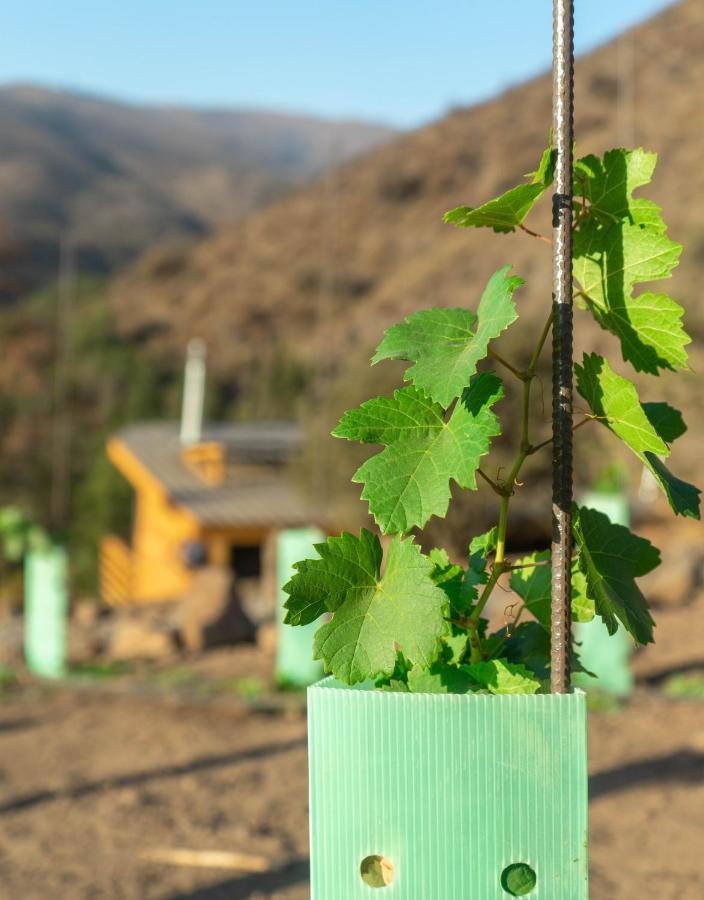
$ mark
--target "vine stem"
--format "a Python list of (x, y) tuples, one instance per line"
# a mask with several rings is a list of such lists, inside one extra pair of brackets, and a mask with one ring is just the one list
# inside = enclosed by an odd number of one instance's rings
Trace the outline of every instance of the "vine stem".
[[(521, 438), (519, 449), (508, 475), (502, 485), (497, 485), (484, 475), (485, 479), (494, 485), (500, 495), (500, 505), (495, 556), (488, 579), (480, 596), (467, 621), (467, 628), (470, 640), (470, 663), (476, 663), (483, 659), (479, 629), (479, 620), (493, 589), (504, 572), (510, 570), (510, 564), (505, 560), (506, 542), (510, 501), (514, 491), (514, 487), (521, 469), (532, 449), (529, 438), (529, 421), (531, 386), (534, 379), (538, 362), (553, 323), (553, 312), (551, 311), (544, 325), (526, 371), (522, 372), (501, 360), (522, 381), (522, 405)], [(490, 351), (491, 356), (497, 358), (496, 354)]]
[(549, 560), (544, 561), (535, 561), (527, 563), (513, 564), (509, 565), (508, 569), (512, 571), (515, 570), (519, 570), (527, 568), (532, 568), (530, 569), (551, 565)]
[[(551, 444), (554, 438), (550, 437), (544, 441), (531, 447), (530, 453), (531, 455), (536, 452)], [(585, 414), (585, 418), (575, 426), (574, 424), (572, 431), (574, 432), (589, 422), (603, 417), (594, 416)]]
[(520, 607), (511, 624), (511, 629), (515, 629), (519, 623), (523, 613), (525, 611), (526, 607), (525, 603), (520, 606)]
[(530, 372), (532, 377), (534, 376), (538, 361), (552, 326), (554, 317), (554, 311), (551, 310), (542, 331), (537, 345), (531, 358), (529, 365), (528, 372)]
[(480, 468), (476, 471), (491, 487), (495, 492), (501, 495), (502, 489), (500, 485), (490, 477)]
[(553, 242), (551, 238), (530, 229), (521, 223), (517, 226), (525, 233), (542, 241), (552, 246)]
[(495, 351), (491, 347), (488, 350), (488, 355), (498, 362), (514, 374), (518, 379), (523, 380), (525, 376), (525, 373), (515, 367), (507, 361)]

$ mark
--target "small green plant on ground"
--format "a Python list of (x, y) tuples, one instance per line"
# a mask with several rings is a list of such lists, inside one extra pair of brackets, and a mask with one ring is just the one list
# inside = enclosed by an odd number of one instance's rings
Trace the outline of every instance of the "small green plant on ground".
[(689, 674), (677, 674), (670, 677), (664, 684), (663, 690), (666, 696), (676, 699), (694, 699), (704, 701), (704, 673), (691, 673)]
[(0, 665), (0, 694), (17, 686), (17, 676), (14, 668), (6, 665)]
[(39, 525), (22, 508), (15, 506), (0, 507), (0, 551), (3, 563), (10, 564), (20, 564), (27, 552), (47, 550), (50, 546), (50, 539), (44, 529)]
[[(333, 435), (383, 447), (353, 475), (382, 534), (390, 536), (384, 558), (380, 537), (367, 530), (331, 538), (316, 547), (318, 558), (301, 561), (287, 586), (287, 622), (301, 625), (329, 616), (316, 633), (314, 653), (334, 676), (348, 685), (372, 679), (379, 688), (416, 692), (532, 693), (544, 689), (549, 676), (550, 553), (542, 550), (514, 560), (506, 555), (506, 537), (512, 500), (531, 456), (550, 446), (550, 440), (534, 441), (530, 391), (553, 323), (550, 309), (525, 371), (499, 356), (491, 343), (518, 319), (514, 295), (524, 282), (505, 266), (491, 277), (474, 312), (464, 308), (439, 308), (418, 312), (387, 331), (372, 361), (407, 360), (406, 385), (389, 397), (377, 397), (344, 414)], [(641, 374), (686, 369), (689, 338), (682, 328), (682, 308), (664, 292), (634, 292), (637, 284), (669, 278), (683, 249), (668, 237), (659, 206), (632, 193), (651, 181), (657, 155), (641, 150), (613, 149), (600, 158), (590, 155), (576, 161), (573, 212), (574, 294), (577, 305), (620, 341), (622, 358)], [(574, 555), (572, 569), (573, 619), (584, 623), (599, 614), (612, 634), (621, 622), (638, 644), (652, 642), (654, 624), (636, 580), (661, 562), (657, 548), (593, 509), (574, 507)], [(598, 353), (587, 353), (575, 368), (576, 389), (589, 407), (573, 427), (608, 428), (649, 469), (676, 515), (699, 518), (699, 490), (674, 476), (665, 464), (672, 442), (687, 430), (680, 412), (664, 402), (641, 402), (635, 385)], [(466, 566), (452, 564), (443, 549), (422, 553), (411, 533), (423, 528), (432, 516), (445, 516), (451, 498), (450, 483), (475, 491), (481, 478), (498, 496), (498, 522), (490, 531), (470, 538)], [(486, 227), (498, 232), (521, 231), (550, 244), (550, 239), (525, 225), (527, 215), (553, 182), (554, 151), (548, 149), (527, 181), (479, 207), (461, 207), (446, 214), (446, 221), (460, 227)], [(499, 373), (520, 383), (523, 398), (519, 448), (514, 463), (502, 478), (480, 464), (501, 428), (493, 408), (502, 398), (505, 388)], [(504, 575), (520, 600), (512, 625), (490, 634), (484, 612), (492, 591)]]
[(51, 546), (50, 536), (23, 508), (14, 505), (0, 506), (0, 597), (11, 602), (21, 602), (23, 591), (23, 562), (26, 555), (31, 552), (40, 552), (48, 550)]
[(620, 712), (626, 703), (623, 699), (598, 689), (591, 689), (587, 695), (587, 708), (590, 713), (612, 714)]
[(120, 662), (91, 662), (87, 663), (73, 663), (69, 668), (69, 677), (84, 679), (95, 679), (100, 680), (113, 678), (129, 674), (130, 668), (126, 663)]
[(259, 699), (267, 693), (267, 685), (261, 678), (251, 677), (231, 680), (226, 683), (226, 688), (245, 700), (255, 700)]

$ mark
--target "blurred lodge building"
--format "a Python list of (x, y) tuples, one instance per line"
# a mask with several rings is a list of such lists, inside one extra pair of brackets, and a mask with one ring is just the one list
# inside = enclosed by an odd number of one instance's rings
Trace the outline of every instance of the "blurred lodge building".
[(102, 540), (100, 564), (101, 591), (104, 601), (114, 606), (176, 600), (188, 592), (194, 572), (186, 565), (186, 550), (191, 542), (201, 543), (207, 552), (207, 563), (231, 569), (240, 592), (269, 606), (276, 596), (276, 539), (282, 529), (321, 523), (321, 516), (293, 483), (287, 466), (301, 448), (301, 429), (288, 422), (224, 423), (208, 425), (201, 434), (199, 423), (194, 440), (184, 440), (183, 424), (160, 422), (129, 425), (108, 441), (108, 457), (134, 488), (135, 500), (131, 545), (111, 534)]

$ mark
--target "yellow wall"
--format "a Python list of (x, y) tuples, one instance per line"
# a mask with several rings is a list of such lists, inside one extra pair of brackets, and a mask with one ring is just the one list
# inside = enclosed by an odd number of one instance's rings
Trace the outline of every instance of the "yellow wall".
[(131, 576), (132, 602), (147, 602), (174, 599), (183, 594), (189, 586), (191, 575), (182, 560), (182, 546), (185, 541), (201, 539), (201, 525), (190, 512), (172, 503), (162, 485), (119, 440), (114, 439), (108, 442), (108, 456), (132, 485), (136, 493), (131, 552)]
[(264, 586), (268, 593), (275, 576), (272, 553), (275, 532), (262, 529), (225, 528), (203, 527), (196, 517), (187, 510), (172, 503), (162, 485), (118, 439), (112, 439), (107, 446), (109, 458), (133, 486), (136, 494), (134, 522), (129, 560), (130, 570), (125, 579), (130, 585), (131, 595), (125, 602), (139, 603), (173, 600), (183, 595), (189, 587), (191, 574), (182, 561), (183, 542), (200, 539), (207, 545), (210, 563), (228, 566), (230, 561), (230, 547), (234, 544), (262, 544), (264, 553)]
[(200, 528), (198, 522), (187, 512), (176, 507), (163, 497), (149, 491), (142, 490), (137, 494), (133, 532), (133, 587), (134, 599), (138, 602), (164, 600), (178, 597), (186, 591), (192, 576), (182, 561), (183, 542), (200, 539)]

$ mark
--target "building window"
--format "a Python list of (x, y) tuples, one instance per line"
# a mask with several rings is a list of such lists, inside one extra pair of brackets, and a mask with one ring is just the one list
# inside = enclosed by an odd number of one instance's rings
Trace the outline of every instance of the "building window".
[(260, 578), (262, 570), (261, 549), (261, 545), (233, 545), (231, 548), (231, 566), (237, 578)]

